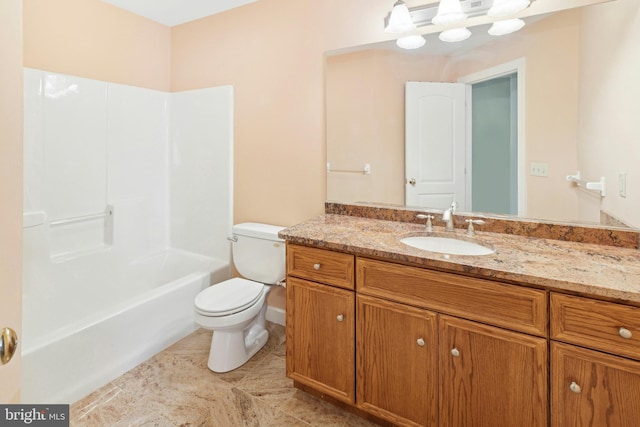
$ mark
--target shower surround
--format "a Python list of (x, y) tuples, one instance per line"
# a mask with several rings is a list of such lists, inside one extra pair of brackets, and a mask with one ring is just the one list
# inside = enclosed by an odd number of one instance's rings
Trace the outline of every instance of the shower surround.
[(72, 403), (196, 329), (193, 319), (193, 299), (202, 288), (230, 277), (230, 249), (226, 237), (231, 233), (232, 215), (233, 88), (229, 86), (169, 93), (25, 68), (24, 192), (23, 371), (22, 397), (25, 403)]

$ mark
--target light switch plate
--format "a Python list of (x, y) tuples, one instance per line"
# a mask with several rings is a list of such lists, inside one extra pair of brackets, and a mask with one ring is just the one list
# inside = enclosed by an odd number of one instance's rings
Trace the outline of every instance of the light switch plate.
[(535, 163), (533, 161), (530, 165), (530, 174), (533, 176), (547, 177), (548, 175), (548, 164), (546, 163)]
[(619, 194), (622, 197), (626, 197), (627, 189), (627, 173), (625, 172), (621, 172), (618, 174)]

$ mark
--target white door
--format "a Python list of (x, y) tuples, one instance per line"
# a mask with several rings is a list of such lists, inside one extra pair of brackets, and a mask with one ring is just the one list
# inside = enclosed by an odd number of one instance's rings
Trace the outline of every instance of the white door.
[(408, 82), (405, 86), (405, 141), (406, 205), (442, 209), (447, 209), (454, 200), (460, 209), (465, 209), (466, 199), (465, 158), (466, 134), (466, 110), (465, 106), (466, 84), (453, 83)]
[[(23, 112), (22, 77), (23, 73), (22, 58), (22, 2), (18, 0), (0, 1), (0, 63), (2, 63), (2, 76), (0, 80), (0, 129), (2, 129), (2, 140), (0, 144), (0, 218), (0, 336), (8, 337), (2, 332), (7, 326), (19, 333), (21, 325), (22, 263), (22, 133)], [(0, 361), (0, 403), (19, 403), (21, 362), (20, 357), (20, 344), (12, 359), (7, 361), (6, 351), (4, 361)], [(3, 350), (8, 351), (7, 340)]]

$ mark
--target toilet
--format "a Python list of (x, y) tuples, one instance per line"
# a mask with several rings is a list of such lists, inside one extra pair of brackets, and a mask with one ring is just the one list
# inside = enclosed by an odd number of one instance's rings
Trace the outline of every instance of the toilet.
[(278, 232), (285, 227), (256, 223), (242, 223), (232, 226), (232, 257), (235, 268), (244, 277), (230, 279), (202, 290), (195, 298), (195, 320), (198, 325), (213, 332), (208, 362), (208, 368), (215, 372), (227, 372), (237, 368), (244, 364), (266, 344), (269, 334), (265, 327), (266, 298), (271, 286), (285, 279), (285, 242), (278, 237)]

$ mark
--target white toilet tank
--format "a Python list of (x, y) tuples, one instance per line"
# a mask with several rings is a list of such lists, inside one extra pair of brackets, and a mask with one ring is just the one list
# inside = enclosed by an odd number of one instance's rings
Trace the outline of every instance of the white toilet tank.
[(277, 236), (278, 232), (286, 227), (248, 222), (239, 224), (233, 226), (232, 230), (234, 241), (232, 245), (233, 262), (238, 272), (246, 279), (267, 284), (274, 284), (285, 277), (286, 272), (285, 261), (285, 241)]

